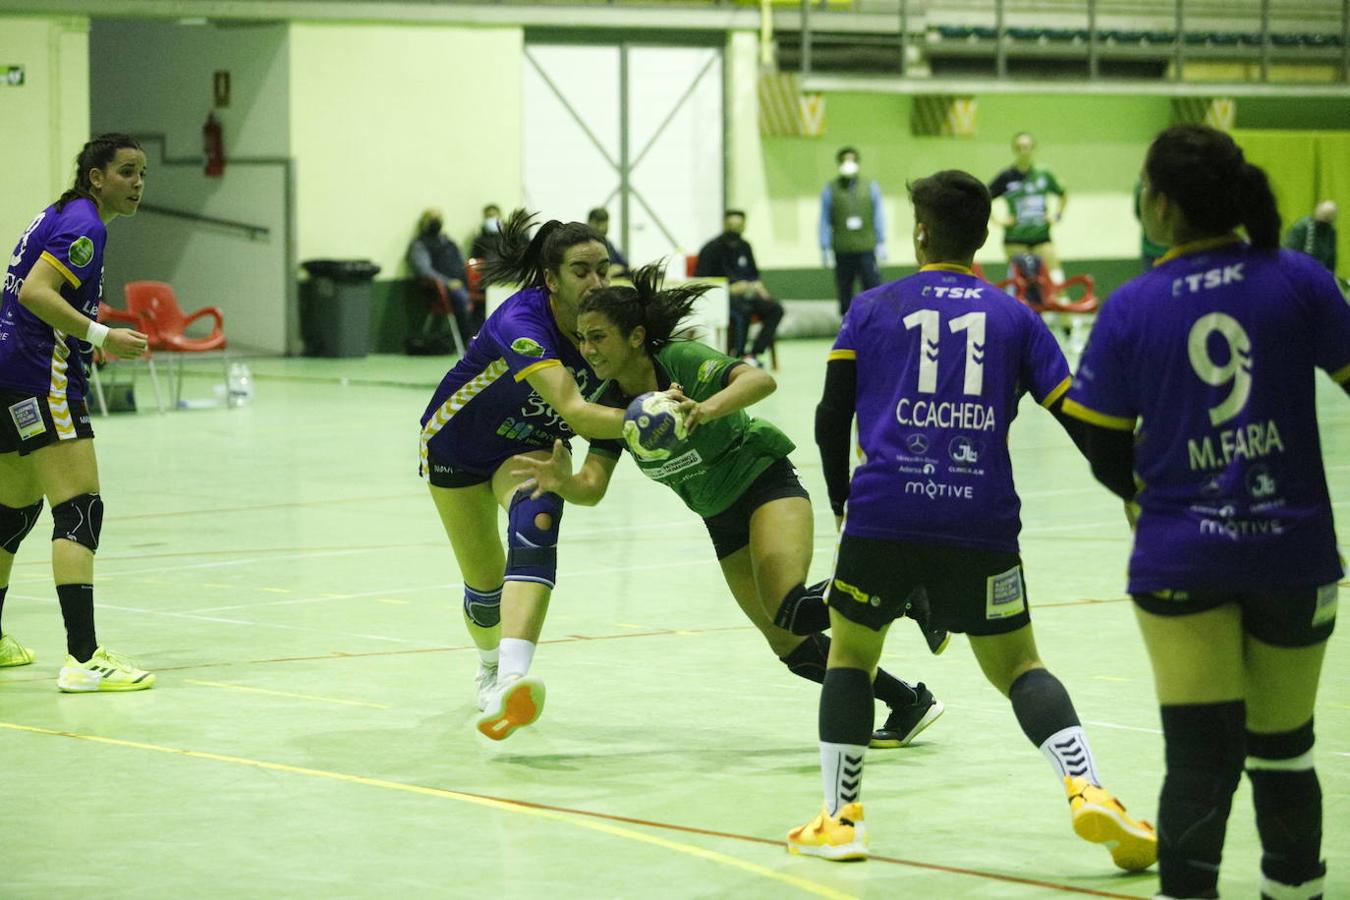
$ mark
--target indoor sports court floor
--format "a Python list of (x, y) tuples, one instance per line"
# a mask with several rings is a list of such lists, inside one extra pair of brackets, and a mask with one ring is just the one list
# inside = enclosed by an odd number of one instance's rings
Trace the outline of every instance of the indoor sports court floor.
[[(533, 670), (548, 683), (548, 706), (539, 724), (495, 745), (473, 731), (475, 657), (460, 623), (459, 575), (415, 466), (419, 415), (446, 360), (374, 356), (365, 360), (251, 360), (257, 388), (249, 407), (95, 419), (107, 516), (97, 570), (100, 638), (159, 674), (155, 690), (129, 695), (60, 695), (53, 684), (64, 646), (44, 542), (32, 538), (19, 554), (4, 625), (40, 653), (36, 666), (0, 671), (0, 896), (273, 897), (493, 896), (606, 897), (1148, 897), (1157, 888), (1155, 876), (1115, 874), (1105, 850), (1077, 840), (1049, 765), (1022, 735), (1005, 701), (985, 684), (963, 638), (934, 659), (909, 623), (898, 624), (884, 663), (901, 676), (929, 683), (948, 711), (913, 747), (871, 752), (863, 789), (875, 857), (860, 865), (789, 857), (780, 838), (819, 809), (815, 687), (788, 675), (728, 598), (701, 521), (625, 462), (600, 507), (568, 509), (562, 530), (560, 583)], [(1013, 437), (1030, 593), (1042, 655), (1071, 690), (1107, 784), (1135, 813), (1153, 817), (1163, 749), (1147, 663), (1122, 591), (1128, 534), (1118, 503), (1096, 485), (1053, 419), (1025, 401)], [(1317, 720), (1332, 897), (1350, 887), (1350, 636), (1331, 640)], [(825, 496), (810, 432), (827, 342), (784, 342), (779, 392), (758, 408), (799, 442), (795, 459), (817, 501)], [(1350, 399), (1320, 378), (1324, 451), (1342, 530), (1350, 520)], [(1227, 896), (1256, 896), (1258, 847), (1245, 784), (1234, 807), (1221, 886)], [(828, 506), (818, 503), (814, 578), (827, 575), (834, 533)]]

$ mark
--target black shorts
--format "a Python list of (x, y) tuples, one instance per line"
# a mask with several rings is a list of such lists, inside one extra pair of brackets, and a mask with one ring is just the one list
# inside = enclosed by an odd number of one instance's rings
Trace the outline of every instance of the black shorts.
[(925, 587), (929, 600), (932, 626), (981, 637), (1012, 632), (1028, 624), (1030, 619), (1020, 556), (1016, 553), (967, 547), (865, 538), (844, 534), (839, 543), (833, 576), (828, 589), (826, 603), (850, 621), (878, 630), (905, 614), (907, 600), (916, 588)]
[(47, 395), (37, 395), (0, 388), (0, 454), (16, 452), (23, 456), (61, 440), (92, 439), (94, 435), (87, 406), (83, 400), (57, 400), (57, 408), (55, 416), (52, 407), (53, 398)]
[[(456, 467), (433, 461), (429, 461), (424, 464), (419, 464), (419, 475), (427, 479), (431, 485), (441, 488), (464, 488), (490, 482), (492, 478), (492, 473), (485, 473)], [(425, 470), (429, 467), (430, 471)]]
[(1052, 241), (1049, 224), (1032, 229), (1028, 229), (1015, 237), (1009, 237), (1005, 231), (1004, 245), (1024, 245), (1033, 248)]
[(771, 501), (791, 497), (800, 497), (809, 500), (809, 494), (802, 485), (795, 469), (787, 458), (779, 458), (756, 478), (728, 509), (703, 520), (714, 545), (718, 560), (722, 560), (748, 545), (750, 538), (750, 519), (755, 510)]
[(1319, 588), (1266, 592), (1220, 592), (1160, 591), (1132, 595), (1134, 602), (1146, 612), (1165, 617), (1184, 616), (1204, 612), (1230, 603), (1237, 604), (1241, 611), (1243, 631), (1273, 646), (1295, 648), (1313, 646), (1326, 641), (1334, 630), (1337, 607), (1338, 584), (1333, 582)]

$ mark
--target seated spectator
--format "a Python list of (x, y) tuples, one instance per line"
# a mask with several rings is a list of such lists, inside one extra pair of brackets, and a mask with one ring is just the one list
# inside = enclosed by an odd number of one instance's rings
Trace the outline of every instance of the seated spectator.
[[(731, 329), (729, 353), (734, 356), (740, 356), (753, 365), (760, 366), (759, 358), (772, 344), (784, 312), (782, 304), (772, 298), (761, 281), (751, 246), (742, 236), (746, 222), (745, 212), (731, 208), (724, 213), (724, 233), (705, 244), (698, 256), (696, 275), (702, 277), (726, 277), (728, 282)], [(751, 316), (759, 316), (762, 326), (749, 352), (745, 350)]]
[(470, 258), (476, 258), (485, 261), (495, 256), (495, 239), (500, 230), (501, 220), (501, 212), (499, 206), (495, 204), (488, 204), (482, 209), (483, 221), (479, 231), (472, 239), (470, 249)]
[(1316, 259), (1334, 275), (1336, 271), (1337, 253), (1337, 238), (1335, 225), (1338, 209), (1335, 201), (1325, 200), (1317, 205), (1312, 215), (1297, 220), (1286, 234), (1283, 244), (1285, 248), (1300, 251)]
[(429, 208), (423, 212), (419, 220), (417, 235), (409, 246), (408, 261), (417, 278), (434, 283), (447, 294), (462, 338), (466, 341), (472, 336), (469, 297), (466, 287), (464, 263), (457, 245), (443, 233), (443, 215), (439, 209)]
[(629, 267), (627, 260), (607, 236), (609, 224), (609, 214), (605, 208), (599, 207), (589, 211), (587, 221), (589, 226), (603, 241), (606, 246), (610, 262), (608, 272), (610, 279), (625, 276)]

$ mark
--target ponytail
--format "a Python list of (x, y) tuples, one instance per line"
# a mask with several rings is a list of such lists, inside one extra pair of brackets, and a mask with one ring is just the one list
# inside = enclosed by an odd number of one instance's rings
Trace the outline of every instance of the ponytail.
[(1218, 236), (1242, 225), (1254, 247), (1274, 250), (1279, 244), (1280, 219), (1267, 175), (1262, 169), (1246, 161), (1242, 151), (1228, 134), (1209, 127), (1197, 125), (1178, 125), (1163, 131), (1150, 146), (1144, 167), (1152, 189), (1169, 197), (1179, 208), (1188, 226), (1200, 237)]
[(679, 329), (680, 323), (688, 317), (697, 301), (710, 289), (709, 283), (687, 284), (662, 290), (664, 264), (659, 262), (646, 265), (629, 273), (632, 286), (612, 286), (590, 293), (581, 302), (578, 313), (595, 312), (603, 314), (617, 327), (621, 335), (628, 336), (640, 325), (645, 329), (644, 350), (650, 357), (671, 341), (692, 339), (691, 328)]
[(1281, 219), (1269, 180), (1264, 170), (1245, 161), (1240, 179), (1241, 191), (1240, 205), (1243, 225), (1253, 245), (1260, 249), (1273, 250), (1278, 248), (1281, 228)]
[(488, 261), (483, 268), (484, 284), (516, 284), (526, 287), (545, 287), (545, 272), (558, 273), (566, 250), (572, 246), (593, 241), (603, 243), (603, 239), (587, 225), (578, 222), (564, 223), (558, 220), (551, 220), (541, 225), (531, 239), (530, 230), (538, 215), (523, 209), (516, 209), (509, 216), (499, 232), (488, 239)]
[(143, 150), (139, 142), (132, 136), (122, 133), (107, 133), (95, 137), (84, 145), (76, 158), (76, 170), (74, 182), (71, 188), (62, 193), (54, 205), (57, 212), (61, 212), (68, 203), (80, 198), (93, 200), (92, 191), (92, 183), (88, 173), (94, 169), (104, 169), (115, 159), (118, 151), (125, 148)]

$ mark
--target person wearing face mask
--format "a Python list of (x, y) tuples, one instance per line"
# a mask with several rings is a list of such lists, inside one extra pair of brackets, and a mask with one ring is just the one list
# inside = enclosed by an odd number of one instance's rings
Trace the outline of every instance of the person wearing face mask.
[(840, 315), (846, 314), (854, 294), (854, 283), (860, 280), (864, 290), (877, 287), (881, 281), (878, 263), (885, 260), (885, 219), (880, 189), (876, 182), (859, 177), (860, 154), (855, 147), (843, 147), (837, 153), (838, 177), (825, 185), (822, 195), (819, 235), (824, 267), (834, 267)]
[(471, 240), (470, 251), (470, 257), (486, 261), (491, 258), (494, 252), (495, 236), (501, 232), (501, 215), (500, 208), (495, 204), (488, 204), (482, 210), (483, 220), (479, 230)]
[(436, 284), (436, 289), (448, 299), (461, 336), (467, 339), (472, 333), (470, 317), (470, 300), (465, 283), (465, 266), (458, 247), (443, 231), (444, 220), (440, 209), (430, 208), (422, 213), (418, 225), (418, 233), (409, 246), (407, 261), (418, 279)]
[[(771, 296), (761, 281), (751, 245), (742, 237), (746, 222), (745, 212), (730, 208), (724, 213), (724, 232), (704, 245), (699, 253), (696, 271), (698, 277), (727, 277), (731, 320), (730, 353), (757, 367), (761, 365), (759, 358), (772, 345), (784, 312), (782, 304)], [(762, 324), (750, 352), (746, 352), (749, 325), (753, 316), (758, 316)]]

